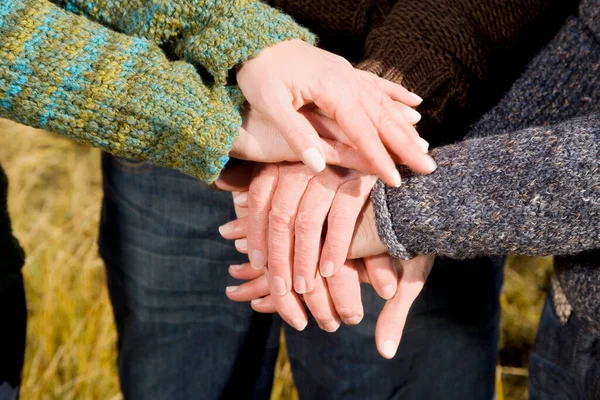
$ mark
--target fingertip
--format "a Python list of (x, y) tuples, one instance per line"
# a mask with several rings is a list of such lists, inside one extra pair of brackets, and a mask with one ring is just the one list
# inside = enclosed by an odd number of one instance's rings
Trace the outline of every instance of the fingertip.
[(383, 299), (388, 300), (392, 298), (395, 294), (397, 289), (397, 285), (393, 284), (392, 284), (384, 286), (380, 290), (380, 295)]
[(393, 187), (395, 187), (397, 188), (401, 186), (401, 178), (400, 174), (396, 168), (394, 167), (392, 174), (393, 183)]
[(324, 170), (326, 166), (325, 160), (323, 156), (319, 151), (319, 150), (313, 147), (306, 150), (302, 153), (301, 157), (303, 161), (309, 168), (316, 173), (318, 173)]
[(387, 339), (383, 342), (380, 349), (380, 353), (384, 358), (388, 359), (392, 359), (395, 355), (397, 351), (398, 347), (398, 343), (396, 341)]
[(333, 275), (335, 270), (335, 266), (333, 262), (328, 260), (321, 265), (320, 270), (321, 276), (325, 277), (329, 277)]
[(409, 95), (418, 103), (415, 105), (418, 105), (422, 103), (424, 101), (423, 98), (422, 98), (416, 94), (412, 92), (409, 92)]

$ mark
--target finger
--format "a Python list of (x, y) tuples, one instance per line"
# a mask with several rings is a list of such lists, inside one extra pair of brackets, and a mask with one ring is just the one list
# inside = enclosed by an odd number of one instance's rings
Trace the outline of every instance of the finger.
[(271, 295), (269, 295), (262, 298), (256, 299), (251, 301), (251, 306), (254, 311), (261, 313), (276, 313), (277, 311), (275, 307), (275, 304)]
[[(304, 116), (291, 106), (292, 99), (279, 98), (265, 110), (260, 110), (274, 125), (284, 137), (290, 147), (311, 170), (316, 173), (322, 171), (326, 165), (325, 160), (318, 143), (319, 135), (315, 129)], [(275, 96), (281, 97), (276, 92)]]
[(265, 269), (256, 270), (249, 263), (240, 264), (230, 265), (228, 271), (231, 276), (236, 279), (246, 281), (254, 279), (264, 275)]
[(359, 277), (357, 269), (355, 265), (361, 262), (360, 260), (348, 260), (338, 273), (330, 277), (326, 278), (327, 284), (331, 298), (334, 304), (336, 311), (344, 323), (351, 325), (356, 325), (362, 320), (364, 313), (361, 298), (361, 291)]
[(247, 237), (248, 231), (247, 226), (248, 220), (247, 216), (227, 223), (222, 225), (218, 228), (219, 232), (223, 238), (229, 240), (242, 239)]
[(294, 279), (294, 289), (298, 294), (308, 293), (313, 290), (315, 277), (319, 260), (323, 228), (331, 205), (343, 176), (336, 174), (336, 170), (330, 168), (315, 176), (310, 182), (302, 198), (296, 219), (295, 230), (294, 263), (293, 267)]
[(411, 124), (406, 122), (394, 103), (390, 98), (384, 95), (378, 97), (371, 91), (365, 88), (365, 94), (361, 99), (361, 103), (367, 112), (378, 132), (378, 136), (383, 143), (390, 152), (401, 159), (405, 165), (417, 172), (427, 174), (433, 172), (436, 167), (435, 163), (431, 157), (422, 151), (421, 146), (417, 140), (418, 135)]
[[(402, 116), (402, 120), (408, 125), (413, 126), (419, 122), (421, 118), (421, 114), (412, 108), (407, 106), (402, 103), (398, 102), (393, 102), (389, 105), (396, 111), (397, 114)], [(414, 128), (406, 132), (413, 137), (419, 137), (418, 132)]]
[(238, 192), (236, 191), (232, 193), (233, 201), (235, 205), (236, 206), (242, 208), (248, 208), (248, 193), (246, 192)]
[(245, 239), (239, 239), (235, 240), (234, 245), (237, 251), (241, 253), (242, 254), (248, 254), (248, 240), (244, 238)]
[(292, 279), (294, 244), (294, 226), (300, 201), (307, 185), (313, 175), (312, 171), (302, 164), (290, 164), (280, 167), (280, 176), (276, 192), (273, 197), (271, 209), (269, 214), (268, 249), (268, 264), (271, 277), (272, 295), (283, 296), (292, 289)]
[(383, 357), (390, 359), (395, 355), (402, 336), (403, 331), (410, 308), (421, 291), (431, 267), (424, 271), (417, 268), (409, 268), (403, 267), (400, 272), (399, 284), (396, 293), (393, 298), (387, 301), (383, 308), (377, 321), (375, 335), (378, 350)]
[(325, 278), (334, 275), (343, 265), (347, 257), (356, 225), (362, 210), (372, 188), (377, 180), (376, 176), (362, 176), (344, 183), (338, 190), (332, 203), (327, 221), (327, 232), (320, 258), (320, 272)]
[(262, 275), (239, 286), (228, 286), (226, 289), (226, 296), (230, 299), (237, 302), (247, 302), (270, 294), (269, 287), (266, 276)]
[(317, 322), (320, 328), (328, 332), (335, 332), (340, 326), (340, 318), (336, 311), (332, 300), (329, 294), (325, 279), (318, 275), (314, 284), (314, 288), (311, 292), (304, 295), (304, 299), (307, 307)]
[(389, 300), (394, 296), (397, 290), (398, 282), (398, 274), (392, 257), (387, 254), (382, 254), (364, 258), (364, 264), (371, 283), (376, 292), (384, 299)]
[(266, 265), (268, 253), (268, 238), (269, 214), (271, 207), (271, 201), (276, 189), (279, 172), (279, 166), (271, 164), (260, 164), (255, 167), (253, 178), (248, 193), (248, 225), (251, 229), (251, 233), (248, 237), (249, 260), (254, 268), (258, 269), (262, 268)]
[(380, 77), (367, 71), (360, 70), (356, 70), (358, 74), (376, 86), (394, 100), (401, 102), (411, 107), (415, 107), (421, 104), (423, 100), (421, 97), (410, 91), (401, 85)]
[(240, 162), (230, 166), (229, 166), (223, 170), (215, 182), (215, 185), (220, 189), (226, 191), (247, 191), (251, 181), (254, 163), (252, 162)]
[[(308, 323), (307, 315), (303, 304), (299, 295), (292, 291), (291, 291), (282, 296), (271, 296), (276, 309), (281, 318), (291, 326), (300, 331), (304, 330)], [(271, 294), (273, 290), (269, 269), (264, 273), (270, 283)]]
[(372, 167), (373, 171), (389, 185), (396, 187), (400, 186), (400, 177), (393, 161), (384, 146), (375, 127), (366, 112), (360, 98), (363, 94), (358, 92), (362, 87), (357, 87), (356, 82), (352, 88), (348, 88), (352, 77), (347, 77), (348, 80), (342, 83), (334, 82), (327, 82), (327, 87), (318, 89), (319, 96), (314, 96), (314, 102), (327, 113), (333, 117), (353, 144), (359, 150), (363, 157)]

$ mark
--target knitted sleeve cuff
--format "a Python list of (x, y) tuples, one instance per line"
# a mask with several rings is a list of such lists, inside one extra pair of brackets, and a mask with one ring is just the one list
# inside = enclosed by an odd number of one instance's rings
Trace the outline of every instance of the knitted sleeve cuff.
[(380, 238), (385, 245), (389, 254), (398, 259), (409, 259), (415, 257), (402, 244), (399, 240), (394, 230), (390, 212), (387, 201), (386, 186), (380, 179), (376, 184), (371, 193), (371, 200), (373, 205), (376, 218), (376, 225)]
[(286, 40), (301, 39), (312, 44), (316, 44), (316, 36), (296, 23), (291, 17), (267, 5), (257, 1), (240, 0), (231, 3), (239, 5), (231, 6), (233, 10), (220, 17), (215, 18), (197, 34), (192, 34), (184, 44), (183, 57), (191, 62), (200, 64), (212, 74), (218, 83), (224, 83), (227, 79), (231, 70), (246, 61), (254, 57), (263, 49)]
[(378, 40), (367, 47), (367, 57), (356, 66), (359, 68), (371, 72), (385, 79), (402, 84), (422, 97), (428, 97), (449, 78), (450, 71), (444, 67), (448, 62), (443, 55), (437, 54), (431, 50), (418, 49), (414, 47), (397, 46)]

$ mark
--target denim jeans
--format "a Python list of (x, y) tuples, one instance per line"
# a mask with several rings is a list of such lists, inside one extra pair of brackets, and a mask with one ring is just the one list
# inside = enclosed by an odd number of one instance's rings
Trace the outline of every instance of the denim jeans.
[(529, 365), (529, 395), (531, 400), (593, 400), (600, 399), (600, 338), (588, 331), (573, 312), (563, 327), (553, 305), (551, 290), (548, 291)]
[[(207, 186), (177, 172), (105, 155), (103, 161), (105, 195), (101, 223), (100, 248), (107, 267), (109, 288), (119, 335), (119, 371), (122, 389), (126, 399), (268, 399), (270, 394), (281, 326), (278, 316), (255, 314), (247, 304), (237, 304), (225, 298), (224, 287), (236, 283), (227, 273), (229, 264), (245, 262), (246, 258), (235, 251), (233, 245), (220, 238), (216, 227), (235, 217), (230, 194), (211, 191)], [(343, 326), (333, 335), (320, 330), (313, 320), (302, 333), (285, 325), (285, 335), (295, 383), (302, 399), (446, 399), (477, 400), (493, 398), (499, 311), (498, 297), (502, 281), (501, 260), (482, 259), (470, 262), (438, 260), (423, 291), (411, 310), (400, 348), (394, 360), (385, 360), (376, 351), (374, 333), (376, 319), (383, 303), (369, 286), (364, 288), (365, 319), (356, 327)]]

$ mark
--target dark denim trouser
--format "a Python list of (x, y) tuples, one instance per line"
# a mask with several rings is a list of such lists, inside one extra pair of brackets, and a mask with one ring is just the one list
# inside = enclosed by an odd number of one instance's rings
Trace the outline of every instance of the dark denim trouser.
[(529, 366), (529, 394), (531, 400), (593, 400), (600, 399), (600, 339), (585, 328), (574, 313), (563, 327), (555, 312), (550, 289), (549, 291), (544, 306)]
[[(267, 399), (270, 392), (281, 324), (277, 316), (255, 314), (247, 304), (237, 304), (225, 298), (224, 287), (234, 283), (227, 271), (229, 264), (246, 261), (232, 246), (220, 238), (216, 227), (234, 217), (230, 194), (212, 191), (198, 181), (171, 170), (163, 169), (104, 155), (103, 162), (105, 196), (101, 224), (100, 248), (107, 265), (108, 283), (119, 334), (119, 370), (122, 388), (126, 399)], [(297, 332), (286, 326), (286, 338), (295, 381), (302, 399), (444, 399), (477, 400), (493, 398), (499, 315), (498, 296), (502, 280), (501, 264), (487, 259), (470, 262), (438, 261), (421, 295), (413, 306), (398, 354), (393, 360), (384, 360), (376, 351), (374, 333), (376, 318), (383, 303), (368, 286), (364, 288), (365, 319), (357, 327), (341, 327), (334, 335), (324, 332), (312, 321), (304, 332)]]

